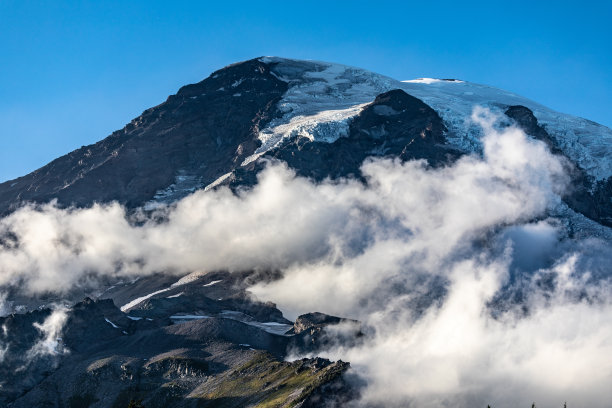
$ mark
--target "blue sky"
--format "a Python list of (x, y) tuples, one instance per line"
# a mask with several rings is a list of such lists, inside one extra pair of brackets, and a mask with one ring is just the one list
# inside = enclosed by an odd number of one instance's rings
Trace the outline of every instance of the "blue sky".
[(582, 116), (612, 127), (612, 1), (553, 2), (518, 1), (504, 2), (405, 1), (217, 2), (191, 1), (52, 1), (0, 0), (0, 182), (23, 175), (74, 149), (102, 139), (151, 106), (158, 104), (184, 84), (196, 82), (229, 63), (264, 55), (333, 61), (365, 68), (399, 79), (422, 77), (458, 78), (503, 88), (525, 96), (557, 110)]

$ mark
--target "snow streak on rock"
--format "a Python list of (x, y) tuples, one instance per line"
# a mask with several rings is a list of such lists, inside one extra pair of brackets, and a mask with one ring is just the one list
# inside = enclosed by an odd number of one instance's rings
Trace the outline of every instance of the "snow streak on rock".
[(265, 57), (261, 61), (273, 65), (272, 71), (280, 79), (289, 83), (289, 88), (277, 106), (282, 114), (281, 118), (273, 120), (268, 126), (260, 131), (259, 135), (262, 145), (255, 153), (244, 161), (243, 165), (250, 163), (266, 152), (280, 145), (284, 140), (294, 137), (305, 137), (312, 141), (332, 143), (339, 138), (347, 135), (350, 119), (359, 114), (364, 105), (373, 101), (376, 96), (392, 88), (394, 80), (360, 69), (337, 64), (331, 64), (322, 62), (290, 60), (271, 57)]

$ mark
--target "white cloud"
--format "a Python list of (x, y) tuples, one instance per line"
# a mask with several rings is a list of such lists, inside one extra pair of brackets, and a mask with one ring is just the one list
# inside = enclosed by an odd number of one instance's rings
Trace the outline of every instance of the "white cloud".
[(33, 326), (40, 332), (41, 337), (26, 353), (26, 360), (29, 361), (48, 356), (56, 356), (62, 354), (68, 353), (68, 351), (63, 345), (61, 338), (62, 332), (68, 318), (67, 310), (62, 308), (58, 308), (53, 310), (42, 323), (34, 323)]
[[(30, 293), (50, 291), (66, 292), (75, 285), (95, 284), (97, 277), (149, 274), (159, 272), (183, 274), (195, 271), (263, 269), (282, 270), (283, 279), (252, 288), (258, 298), (275, 301), (288, 316), (317, 311), (361, 319), (373, 333), (362, 347), (328, 350), (329, 357), (346, 359), (367, 382), (363, 402), (385, 406), (441, 406), (464, 407), (491, 404), (495, 407), (527, 406), (533, 401), (558, 406), (566, 399), (571, 406), (605, 407), (612, 396), (608, 386), (612, 371), (611, 351), (612, 325), (607, 286), (590, 287), (590, 280), (606, 271), (610, 260), (609, 244), (595, 241), (575, 243), (566, 239), (555, 220), (534, 220), (544, 217), (547, 209), (556, 206), (567, 181), (564, 161), (550, 153), (544, 144), (530, 139), (514, 127), (499, 128), (489, 111), (477, 108), (472, 119), (485, 130), (483, 157), (465, 156), (447, 167), (432, 169), (423, 161), (401, 162), (389, 159), (367, 160), (361, 168), (368, 185), (352, 180), (314, 182), (298, 177), (282, 163), (269, 163), (253, 189), (234, 195), (226, 188), (193, 194), (163, 212), (164, 222), (145, 219), (134, 225), (117, 203), (85, 209), (57, 209), (53, 204), (25, 207), (0, 221), (0, 236), (15, 237), (15, 242), (0, 249), (0, 286), (19, 284)], [(513, 309), (493, 319), (488, 305), (517, 274), (525, 272), (530, 295), (525, 300), (529, 315)], [(53, 350), (56, 331), (41, 329), (46, 334), (40, 350)], [(537, 280), (554, 279), (552, 292), (538, 289)], [(446, 290), (431, 294), (442, 284)]]
[(0, 316), (4, 316), (10, 313), (12, 309), (10, 304), (7, 299), (7, 294), (3, 292), (0, 292)]

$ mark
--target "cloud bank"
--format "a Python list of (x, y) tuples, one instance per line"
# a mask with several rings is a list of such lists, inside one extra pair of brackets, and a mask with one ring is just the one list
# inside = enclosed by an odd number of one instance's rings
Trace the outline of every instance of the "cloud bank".
[(355, 373), (367, 383), (359, 404), (370, 406), (461, 407), (485, 406), (504, 407), (528, 406), (533, 400), (541, 405), (562, 406), (563, 401), (591, 407), (607, 407), (612, 392), (607, 385), (612, 377), (612, 314), (609, 289), (602, 277), (609, 277), (610, 244), (595, 240), (576, 242), (568, 238), (563, 223), (546, 217), (547, 210), (556, 207), (568, 182), (565, 160), (551, 154), (543, 143), (532, 140), (517, 128), (497, 126), (496, 117), (486, 110), (476, 108), (472, 120), (484, 129), (482, 156), (465, 156), (447, 167), (432, 169), (423, 161), (402, 162), (390, 159), (370, 159), (361, 166), (367, 184), (352, 180), (314, 182), (297, 176), (282, 163), (270, 162), (253, 189), (234, 194), (227, 188), (195, 193), (150, 218), (141, 214), (130, 216), (118, 204), (98, 205), (88, 209), (60, 209), (53, 205), (27, 206), (0, 221), (0, 287), (19, 288), (29, 294), (51, 292), (66, 293), (76, 286), (96, 286), (101, 279), (146, 275), (158, 272), (184, 274), (195, 271), (260, 269), (282, 271), (283, 279), (253, 287), (253, 292), (262, 299), (275, 301), (288, 316), (317, 311), (360, 319), (368, 328), (368, 338), (361, 347), (329, 349), (327, 356), (351, 361)]

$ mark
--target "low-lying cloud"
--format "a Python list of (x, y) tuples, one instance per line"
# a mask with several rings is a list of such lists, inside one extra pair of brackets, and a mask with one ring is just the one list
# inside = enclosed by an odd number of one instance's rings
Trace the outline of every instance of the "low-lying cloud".
[(40, 337), (26, 353), (26, 361), (32, 361), (40, 358), (49, 357), (53, 357), (62, 354), (68, 353), (68, 351), (63, 345), (61, 336), (66, 322), (68, 318), (67, 310), (63, 308), (55, 308), (45, 319), (42, 323), (34, 323), (33, 326), (40, 332)]
[(27, 206), (0, 221), (0, 287), (18, 288), (29, 294), (50, 292), (66, 293), (76, 286), (95, 286), (99, 280), (165, 272), (179, 275), (201, 270), (279, 270), (284, 278), (254, 287), (253, 292), (261, 299), (275, 301), (290, 318), (312, 310), (359, 319), (369, 328), (367, 339), (360, 347), (328, 349), (327, 356), (351, 361), (355, 373), (367, 383), (359, 403), (370, 406), (461, 407), (485, 406), (504, 407), (528, 406), (532, 401), (551, 406), (608, 406), (612, 393), (607, 385), (612, 377), (612, 307), (605, 279), (609, 274), (609, 243), (594, 239), (577, 243), (566, 237), (564, 223), (547, 217), (547, 210), (559, 206), (567, 181), (565, 161), (515, 127), (498, 127), (495, 116), (485, 109), (476, 109), (472, 119), (485, 130), (482, 155), (465, 156), (450, 166), (433, 169), (423, 161), (402, 162), (391, 159), (369, 159), (361, 167), (367, 184), (352, 180), (314, 182), (297, 176), (282, 163), (269, 162), (253, 189), (235, 194), (226, 188), (195, 193), (150, 218), (140, 214), (129, 216), (119, 204), (97, 205), (87, 209), (61, 209), (52, 204)]

